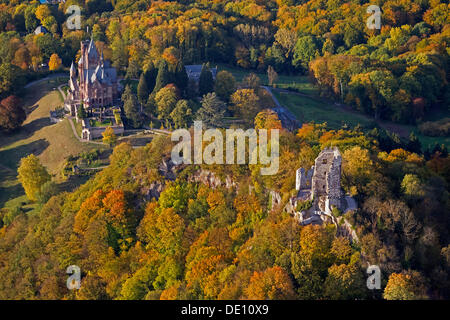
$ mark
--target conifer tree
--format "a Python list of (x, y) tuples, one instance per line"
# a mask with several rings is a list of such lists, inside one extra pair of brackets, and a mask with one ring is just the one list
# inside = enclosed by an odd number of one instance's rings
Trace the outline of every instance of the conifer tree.
[(156, 78), (155, 88), (154, 86), (153, 93), (155, 94), (161, 89), (170, 83), (170, 73), (168, 69), (168, 65), (166, 61), (162, 59), (159, 64), (158, 70), (158, 74)]
[(212, 73), (210, 69), (207, 64), (203, 64), (201, 72), (199, 79), (199, 92), (200, 96), (204, 96), (204, 95), (214, 91), (214, 83)]

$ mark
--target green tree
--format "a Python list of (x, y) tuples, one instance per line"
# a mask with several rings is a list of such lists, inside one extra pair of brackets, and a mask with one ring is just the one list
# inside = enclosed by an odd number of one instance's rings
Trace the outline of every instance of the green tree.
[(167, 120), (171, 113), (174, 109), (178, 100), (177, 89), (174, 85), (168, 85), (160, 90), (156, 93), (155, 100), (157, 108), (158, 116), (159, 119), (165, 119)]
[(214, 91), (214, 82), (211, 70), (207, 64), (203, 64), (199, 79), (199, 85), (198, 87), (200, 96), (203, 96)]
[(154, 66), (153, 62), (149, 62), (146, 66), (145, 71), (144, 69), (144, 74), (147, 86), (149, 92), (153, 92), (156, 83), (156, 79), (158, 74), (158, 69)]
[(124, 100), (124, 109), (125, 115), (129, 121), (129, 124), (135, 128), (139, 128), (140, 127), (142, 123), (141, 122), (142, 118), (141, 117), (140, 110), (136, 95), (132, 92), (130, 86), (127, 85), (122, 96), (122, 100)]
[(173, 122), (176, 129), (179, 128), (187, 128), (191, 122), (192, 120), (192, 109), (190, 108), (189, 103), (187, 100), (179, 100), (176, 105), (174, 109), (171, 113), (170, 116)]
[(59, 191), (58, 185), (54, 182), (52, 181), (48, 181), (42, 185), (40, 191), (37, 196), (37, 200), (38, 200), (40, 204), (45, 204), (51, 197), (56, 195)]
[(236, 81), (234, 77), (230, 72), (224, 70), (222, 71), (221, 71), (217, 74), (215, 83), (214, 90), (218, 97), (224, 101), (229, 101), (231, 94), (233, 94), (236, 89)]
[(36, 201), (42, 186), (47, 182), (50, 181), (51, 177), (44, 166), (43, 167), (38, 158), (33, 154), (21, 159), (19, 168), (18, 169), (18, 178), (22, 185), (29, 200)]
[(78, 108), (77, 111), (77, 115), (78, 119), (83, 119), (87, 117), (86, 111), (82, 103)]
[(137, 88), (137, 97), (141, 105), (145, 104), (147, 102), (150, 92), (147, 85), (146, 78), (144, 73), (141, 73), (141, 74)]
[(158, 66), (158, 73), (156, 78), (155, 85), (153, 91), (154, 94), (156, 94), (163, 88), (168, 84), (169, 84), (171, 79), (170, 74), (166, 60), (162, 59), (161, 59)]
[(204, 95), (201, 103), (201, 108), (197, 111), (196, 115), (196, 119), (202, 121), (206, 126), (211, 127), (215, 127), (217, 128), (222, 126), (222, 122), (225, 111), (226, 106), (224, 102), (218, 98), (215, 93), (209, 93)]
[(318, 53), (319, 49), (314, 38), (308, 35), (306, 36), (300, 37), (297, 41), (294, 49), (294, 53), (292, 63), (296, 68), (302, 68), (305, 73), (308, 69), (310, 61), (312, 61)]
[(176, 67), (175, 74), (175, 84), (182, 94), (182, 96), (185, 96), (186, 90), (188, 86), (188, 83), (189, 79), (184, 65), (182, 61), (179, 61)]

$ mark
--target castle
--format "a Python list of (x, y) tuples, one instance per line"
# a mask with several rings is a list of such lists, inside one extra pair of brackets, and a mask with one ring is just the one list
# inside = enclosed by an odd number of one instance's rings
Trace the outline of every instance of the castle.
[(104, 59), (103, 52), (100, 55), (93, 40), (86, 40), (81, 42), (81, 56), (78, 62), (78, 75), (73, 62), (70, 69), (69, 89), (65, 103), (66, 108), (74, 117), (77, 113), (78, 109), (82, 106), (91, 113), (94, 108), (98, 108), (102, 109), (113, 106), (119, 98), (119, 92), (116, 69), (110, 66), (110, 62)]
[[(321, 219), (332, 216), (333, 208), (335, 208), (342, 212), (356, 209), (356, 203), (352, 197), (345, 195), (341, 188), (341, 171), (342, 157), (338, 148), (327, 148), (323, 149), (315, 160), (315, 164), (307, 171), (303, 168), (299, 168), (296, 172), (296, 189), (298, 192), (296, 197), (291, 198), (289, 206), (303, 224), (314, 223)], [(311, 202), (311, 207), (298, 213), (296, 209), (298, 203), (307, 201)]]

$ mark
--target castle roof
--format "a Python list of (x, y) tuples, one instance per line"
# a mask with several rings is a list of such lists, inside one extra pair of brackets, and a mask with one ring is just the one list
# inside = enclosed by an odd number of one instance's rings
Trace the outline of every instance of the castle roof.
[(95, 70), (87, 70), (86, 75), (92, 84), (96, 81), (98, 81), (105, 84), (110, 84), (117, 81), (116, 80), (117, 76), (115, 68), (106, 68), (102, 65), (98, 65)]
[(94, 42), (93, 39), (91, 39), (89, 44), (88, 51), (88, 55), (89, 59), (97, 59), (98, 57), (98, 52)]

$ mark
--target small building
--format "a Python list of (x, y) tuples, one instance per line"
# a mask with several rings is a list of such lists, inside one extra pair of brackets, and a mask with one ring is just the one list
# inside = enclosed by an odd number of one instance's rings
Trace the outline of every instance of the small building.
[[(186, 65), (185, 67), (189, 80), (193, 80), (194, 81), (198, 84), (203, 65)], [(213, 80), (215, 80), (217, 73), (217, 66), (214, 68), (210, 68), (210, 70), (212, 74)]]
[(50, 122), (53, 123), (57, 123), (63, 120), (63, 118), (60, 118), (60, 114), (56, 111), (50, 111)]
[(41, 25), (37, 27), (34, 32), (35, 35), (44, 34), (46, 34), (50, 32), (43, 26)]

